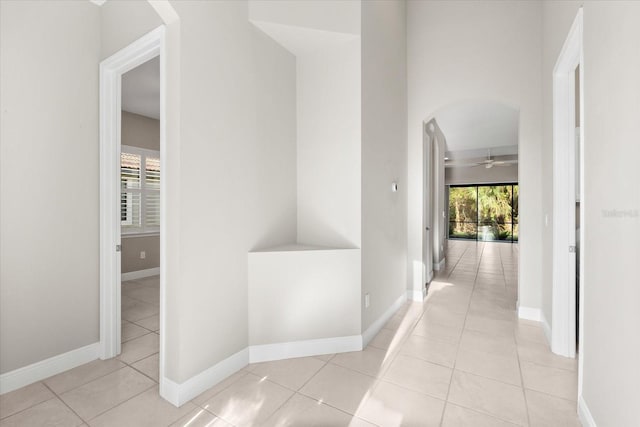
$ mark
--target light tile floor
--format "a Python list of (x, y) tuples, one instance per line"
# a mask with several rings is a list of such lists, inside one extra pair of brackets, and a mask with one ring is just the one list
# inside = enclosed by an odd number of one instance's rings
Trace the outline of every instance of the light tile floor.
[(423, 303), (408, 303), (390, 320), (364, 351), (263, 363), (250, 365), (180, 408), (174, 407), (158, 397), (157, 312), (157, 277), (123, 284), (123, 352), (116, 360), (96, 361), (0, 397), (0, 426), (79, 425), (104, 426), (403, 426), (529, 426), (533, 427), (580, 426), (576, 413), (577, 366), (575, 360), (559, 357), (549, 351), (541, 326), (537, 323), (518, 320), (516, 316), (518, 246), (509, 244), (449, 241), (446, 269), (438, 274), (430, 285), (428, 299)]

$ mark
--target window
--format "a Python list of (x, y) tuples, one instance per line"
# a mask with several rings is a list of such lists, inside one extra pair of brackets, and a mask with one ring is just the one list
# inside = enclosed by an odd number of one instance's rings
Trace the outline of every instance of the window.
[(158, 233), (160, 224), (160, 152), (122, 145), (121, 153), (121, 234)]
[(449, 238), (481, 240), (486, 241), (507, 241), (514, 242), (518, 240), (518, 184), (499, 184), (492, 185), (451, 186), (449, 190)]

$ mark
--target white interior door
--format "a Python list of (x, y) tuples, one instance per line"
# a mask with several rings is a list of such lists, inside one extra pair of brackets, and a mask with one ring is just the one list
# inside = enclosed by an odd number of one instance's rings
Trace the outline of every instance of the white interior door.
[(433, 275), (433, 237), (432, 208), (434, 199), (432, 190), (433, 182), (433, 147), (432, 149), (433, 142), (431, 137), (425, 133), (424, 140), (424, 157), (423, 204), (423, 261), (424, 269), (423, 280), (425, 284), (429, 282)]
[[(571, 88), (571, 108), (569, 110), (569, 121), (579, 126), (567, 126), (571, 135), (567, 135), (568, 149), (568, 192), (567, 196), (570, 204), (567, 218), (569, 246), (567, 287), (569, 290), (569, 295), (568, 324), (570, 325), (568, 333), (568, 341), (571, 348), (576, 342), (576, 315), (577, 295), (576, 291), (578, 252), (578, 245), (576, 237), (576, 203), (579, 199), (578, 194), (579, 179), (578, 175), (579, 155), (577, 148), (580, 142), (579, 121), (579, 108), (577, 98), (575, 71), (568, 74), (569, 80), (569, 88)], [(569, 350), (570, 357), (575, 356), (575, 347), (573, 347), (573, 351)]]
[[(577, 256), (578, 252), (576, 238), (576, 198), (575, 175), (576, 163), (575, 150), (569, 149), (569, 178), (568, 199), (570, 202), (569, 214), (567, 219), (568, 227), (569, 252), (568, 257), (568, 269), (567, 286), (569, 299), (568, 314), (568, 323), (570, 326), (568, 332), (568, 342), (570, 346), (576, 342), (575, 326), (576, 312), (576, 297), (575, 286), (577, 278), (576, 270), (577, 264)], [(573, 351), (569, 350), (570, 357), (575, 357), (575, 347)]]
[(553, 160), (554, 164), (553, 183), (553, 276), (551, 348), (554, 353), (567, 357), (576, 357), (576, 305), (578, 297), (576, 290), (576, 269), (578, 253), (576, 234), (576, 202), (581, 178), (576, 178), (579, 171), (580, 156), (576, 151), (576, 127), (582, 120), (577, 120), (581, 115), (581, 94), (580, 87), (576, 88), (576, 69), (582, 60), (582, 15), (579, 11), (556, 64), (553, 75)]

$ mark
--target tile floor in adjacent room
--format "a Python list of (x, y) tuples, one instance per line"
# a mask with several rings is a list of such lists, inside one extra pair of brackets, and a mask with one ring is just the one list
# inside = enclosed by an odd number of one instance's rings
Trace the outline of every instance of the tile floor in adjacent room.
[(117, 426), (392, 426), (580, 426), (576, 413), (577, 366), (575, 361), (550, 353), (540, 324), (516, 319), (518, 246), (505, 243), (484, 243), (449, 241), (447, 267), (431, 283), (425, 303), (408, 303), (390, 320), (364, 351), (263, 363), (250, 365), (178, 409), (158, 397), (158, 295), (157, 278), (142, 279), (123, 284), (123, 352), (118, 358), (90, 363), (0, 397), (0, 426), (80, 425)]

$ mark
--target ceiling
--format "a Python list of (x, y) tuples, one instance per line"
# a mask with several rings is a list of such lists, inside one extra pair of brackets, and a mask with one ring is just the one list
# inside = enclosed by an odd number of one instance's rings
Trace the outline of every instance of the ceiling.
[(492, 155), (508, 155), (517, 154), (518, 140), (519, 114), (518, 110), (500, 103), (489, 101), (468, 101), (440, 109), (435, 115), (436, 121), (446, 139), (447, 157), (468, 158), (487, 156), (487, 149), (491, 149)]
[(512, 146), (494, 147), (467, 150), (451, 151), (447, 151), (445, 155), (449, 161), (455, 162), (459, 160), (476, 159), (486, 159), (489, 155), (493, 158), (498, 158), (507, 157), (511, 160), (514, 156), (517, 160), (518, 150), (517, 144)]
[(125, 73), (122, 77), (122, 110), (152, 118), (159, 120), (160, 116), (160, 70), (159, 57), (156, 57)]
[(358, 36), (352, 34), (327, 31), (262, 21), (251, 20), (251, 22), (281, 45), (292, 54), (298, 56), (325, 48), (329, 48), (350, 41), (356, 40)]

